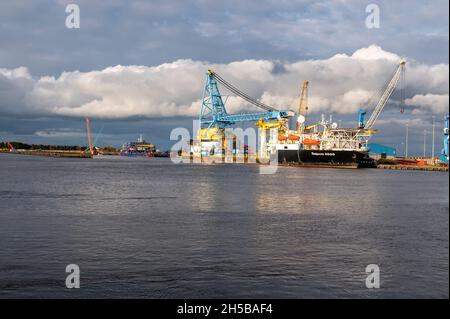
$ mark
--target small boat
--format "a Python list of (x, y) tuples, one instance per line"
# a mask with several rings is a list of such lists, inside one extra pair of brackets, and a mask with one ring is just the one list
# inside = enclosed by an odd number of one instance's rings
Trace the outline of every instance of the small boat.
[(413, 159), (399, 159), (398, 161), (399, 165), (413, 166), (417, 166), (418, 165), (418, 161)]
[(319, 145), (320, 143), (320, 141), (318, 140), (306, 138), (306, 139), (303, 140), (303, 144), (306, 145)]

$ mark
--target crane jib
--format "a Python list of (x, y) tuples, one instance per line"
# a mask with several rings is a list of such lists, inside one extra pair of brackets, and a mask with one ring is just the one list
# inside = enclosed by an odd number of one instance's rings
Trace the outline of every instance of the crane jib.
[(216, 73), (212, 72), (211, 72), (207, 74), (211, 76), (220, 83), (233, 93), (242, 98), (248, 102), (254, 105), (267, 111), (280, 111), (275, 108), (267, 105), (251, 97), (234, 86), (225, 80)]
[[(295, 112), (288, 110), (278, 110), (275, 108), (267, 105), (251, 97), (247, 94), (241, 91), (211, 70), (208, 70), (206, 82), (204, 87), (199, 120), (201, 129), (202, 128), (208, 129), (213, 127), (217, 128), (221, 128), (243, 122), (256, 122), (260, 120), (267, 121), (285, 119), (294, 116)], [(262, 109), (266, 112), (250, 113), (228, 114), (224, 101), (217, 85), (220, 84), (231, 92), (253, 105)]]
[(365, 126), (366, 129), (371, 129), (380, 115), (390, 97), (396, 88), (404, 71), (406, 61), (401, 61), (395, 70), (394, 74), (385, 87), (385, 89), (375, 108)]

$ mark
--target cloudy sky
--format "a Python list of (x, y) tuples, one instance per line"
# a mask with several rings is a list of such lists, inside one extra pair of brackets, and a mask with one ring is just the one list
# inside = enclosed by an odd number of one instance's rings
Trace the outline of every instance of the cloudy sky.
[[(49, 144), (86, 144), (83, 117), (89, 114), (93, 119), (93, 128), (99, 145), (118, 145), (140, 134), (166, 148), (170, 146), (169, 135), (172, 127), (192, 127), (191, 119), (198, 116), (205, 71), (211, 68), (252, 96), (278, 108), (296, 108), (301, 80), (310, 80), (310, 119), (318, 119), (321, 113), (331, 114), (344, 125), (355, 126), (357, 109), (367, 106), (371, 96), (383, 86), (402, 57), (408, 61), (404, 91), (406, 95), (404, 115), (400, 113), (401, 93), (396, 92), (376, 126), (381, 131), (373, 140), (404, 150), (405, 123), (409, 123), (411, 130), (411, 150), (421, 154), (424, 130), (431, 131), (431, 116), (436, 116), (438, 130), (442, 127), (441, 119), (448, 112), (449, 98), (449, 31), (448, 1), (367, 1), (353, 0), (320, 1), (286, 0), (249, 2), (236, 0), (220, 1), (197, 0), (187, 1), (54, 0), (14, 1), (0, 0), (0, 139)], [(68, 3), (78, 3), (81, 13), (80, 29), (68, 29), (65, 24), (67, 14), (65, 8)], [(377, 3), (380, 9), (380, 28), (366, 28), (366, 5)], [(228, 100), (229, 113), (250, 109), (244, 102), (231, 96)]]

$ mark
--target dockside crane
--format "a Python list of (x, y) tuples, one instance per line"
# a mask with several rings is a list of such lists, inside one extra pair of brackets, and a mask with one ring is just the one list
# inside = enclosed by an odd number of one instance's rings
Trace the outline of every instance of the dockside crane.
[[(267, 121), (285, 119), (294, 115), (294, 111), (282, 110), (278, 110), (259, 101), (251, 97), (234, 86), (225, 80), (214, 71), (208, 70), (206, 77), (199, 120), (203, 134), (207, 136), (209, 128), (219, 130), (238, 123), (247, 122), (257, 122), (260, 120)], [(253, 105), (261, 109), (265, 110), (265, 112), (230, 114), (227, 112), (223, 98), (218, 87), (218, 83), (236, 95)]]
[(369, 119), (365, 124), (365, 116), (367, 112), (367, 109), (359, 109), (358, 124), (356, 128), (339, 128), (337, 124), (331, 124), (329, 128), (327, 121), (322, 120), (326, 128), (321, 135), (320, 144), (320, 149), (340, 149), (360, 151), (369, 151), (368, 143), (370, 139), (376, 131), (374, 128), (375, 123), (382, 112), (387, 102), (403, 77), (406, 63), (403, 59), (395, 69), (392, 76), (387, 82), (381, 91), (370, 100), (369, 107), (375, 100), (376, 102), (374, 109)]
[(95, 149), (93, 144), (92, 141), (92, 137), (91, 122), (89, 117), (86, 117), (86, 124), (87, 130), (88, 144), (91, 157), (92, 156), (96, 155)]
[(448, 165), (449, 163), (449, 115), (446, 115), (445, 118), (445, 124), (443, 132), (443, 142), (444, 146), (442, 150), (442, 154), (440, 160), (441, 163), (445, 165)]
[(396, 88), (401, 79), (403, 74), (404, 74), (406, 61), (402, 60), (397, 67), (392, 77), (389, 82), (385, 85), (384, 90), (373, 111), (370, 117), (365, 124), (364, 120), (366, 113), (366, 109), (360, 109), (359, 112), (358, 125), (358, 129), (362, 129), (360, 134), (364, 134), (363, 130), (367, 132), (371, 130), (384, 108), (387, 102)]
[(306, 120), (308, 108), (308, 91), (309, 81), (305, 80), (304, 79), (303, 83), (300, 96), (299, 107), (298, 116), (296, 126), (296, 130), (300, 133), (304, 132)]
[(15, 150), (14, 146), (9, 142), (7, 142), (8, 146), (10, 152), (14, 152)]
[[(279, 110), (271, 106), (265, 104), (253, 98), (228, 82), (215, 72), (211, 70), (208, 70), (204, 87), (200, 115), (199, 117), (200, 127), (198, 134), (198, 139), (201, 145), (205, 145), (206, 148), (210, 147), (215, 153), (215, 146), (211, 146), (211, 141), (218, 142), (222, 141), (222, 146), (217, 147), (224, 149), (225, 141), (224, 132), (225, 128), (239, 123), (251, 122), (256, 123), (259, 129), (260, 139), (259, 158), (264, 157), (267, 130), (274, 128), (283, 130), (287, 127), (289, 118), (295, 116), (295, 112), (288, 110)], [(227, 112), (224, 99), (219, 90), (219, 83), (230, 92), (243, 99), (252, 105), (260, 109), (264, 110), (264, 112), (259, 112), (231, 114)]]

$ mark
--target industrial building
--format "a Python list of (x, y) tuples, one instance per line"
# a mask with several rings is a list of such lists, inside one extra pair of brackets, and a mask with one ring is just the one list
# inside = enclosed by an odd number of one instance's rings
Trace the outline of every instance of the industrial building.
[(396, 157), (398, 151), (394, 148), (379, 144), (375, 143), (368, 143), (369, 153), (372, 157), (387, 158), (391, 158)]

